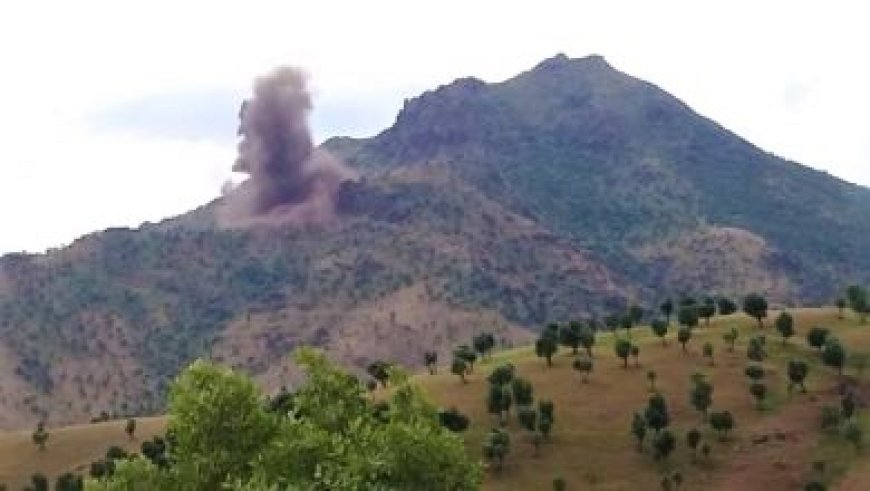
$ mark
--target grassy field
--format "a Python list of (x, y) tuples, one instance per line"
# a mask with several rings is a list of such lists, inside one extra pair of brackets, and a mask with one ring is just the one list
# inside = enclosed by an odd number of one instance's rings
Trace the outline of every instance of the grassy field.
[[(870, 480), (870, 452), (859, 453), (837, 433), (827, 434), (818, 429), (821, 406), (839, 403), (838, 388), (844, 382), (855, 383), (862, 402), (870, 401), (867, 382), (850, 365), (841, 379), (832, 368), (821, 365), (818, 355), (806, 345), (805, 333), (813, 325), (829, 326), (851, 352), (870, 352), (870, 329), (858, 327), (855, 318), (838, 319), (836, 309), (796, 309), (796, 335), (784, 346), (773, 326), (773, 311), (766, 327), (768, 357), (764, 363), (770, 395), (763, 410), (756, 409), (743, 371), (747, 363), (746, 342), (757, 330), (752, 320), (742, 315), (714, 319), (709, 327), (696, 328), (685, 355), (676, 342), (673, 328), (666, 347), (644, 327), (632, 330), (632, 340), (640, 346), (640, 366), (625, 368), (613, 352), (614, 334), (600, 334), (595, 349), (595, 368), (587, 384), (582, 383), (580, 375), (571, 368), (572, 357), (562, 348), (551, 369), (528, 348), (501, 352), (477, 366), (465, 385), (452, 374), (420, 375), (416, 378), (440, 406), (455, 406), (471, 418), (472, 424), (466, 435), (470, 454), (480, 456), (482, 437), (497, 421), (485, 411), (486, 375), (496, 365), (508, 361), (516, 365), (518, 375), (533, 382), (536, 398), (554, 400), (557, 417), (550, 440), (536, 456), (529, 435), (521, 429), (512, 412), (507, 428), (511, 435), (511, 449), (502, 471), (487, 471), (486, 490), (549, 490), (554, 477), (564, 477), (570, 490), (659, 490), (661, 472), (679, 470), (685, 478), (684, 490), (763, 489), (767, 491), (798, 489), (813, 475), (812, 462), (819, 460), (827, 461), (827, 477), (842, 490), (866, 489)], [(47, 449), (42, 453), (32, 444), (29, 431), (0, 434), (0, 481), (17, 490), (36, 470), (52, 476), (67, 470), (87, 472), (87, 466), (113, 444), (132, 450), (143, 440), (162, 431), (165, 419), (140, 419), (135, 441), (129, 441), (123, 431), (123, 421), (52, 429)], [(657, 371), (657, 388), (667, 399), (671, 414), (671, 429), (677, 433), (678, 447), (665, 464), (655, 462), (648, 448), (640, 454), (629, 431), (632, 414), (643, 409), (650, 394), (647, 370)], [(712, 411), (728, 409), (734, 413), (737, 425), (731, 440), (720, 443), (688, 401), (692, 375), (697, 372), (705, 374), (715, 387)], [(787, 395), (786, 361), (792, 358), (806, 359), (811, 365), (807, 394)], [(685, 432), (696, 426), (713, 448), (710, 461), (694, 463), (685, 442)], [(733, 325), (741, 331), (734, 353), (728, 352), (721, 335)], [(714, 366), (701, 356), (701, 345), (708, 340), (715, 346)], [(861, 408), (859, 419), (870, 432), (870, 412)], [(766, 443), (752, 443), (766, 435)]]

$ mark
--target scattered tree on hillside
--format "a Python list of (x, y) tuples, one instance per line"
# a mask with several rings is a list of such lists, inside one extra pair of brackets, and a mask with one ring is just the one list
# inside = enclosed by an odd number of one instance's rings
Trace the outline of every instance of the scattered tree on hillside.
[(558, 345), (557, 341), (558, 331), (551, 329), (553, 325), (549, 325), (541, 334), (535, 344), (536, 355), (539, 357), (545, 358), (548, 366), (552, 366), (552, 357), (558, 352)]
[(477, 355), (475, 351), (467, 345), (460, 345), (455, 349), (453, 354), (454, 358), (458, 358), (463, 360), (467, 365), (467, 373), (473, 373), (474, 365), (477, 360)]
[(650, 397), (644, 416), (648, 427), (653, 429), (657, 434), (663, 429), (667, 427), (670, 423), (670, 418), (666, 402), (664, 398), (661, 394), (657, 393)]
[(483, 452), (486, 459), (491, 462), (495, 462), (497, 471), (503, 469), (503, 462), (509, 451), (510, 445), (510, 439), (507, 432), (497, 428), (493, 428), (487, 435), (483, 445)]
[(536, 456), (543, 438), (538, 431), (538, 414), (536, 410), (529, 406), (525, 406), (518, 409), (517, 417), (521, 426), (529, 432), (531, 433), (531, 441), (535, 449)]
[(702, 414), (702, 419), (706, 422), (707, 416), (707, 412), (712, 403), (713, 387), (711, 383), (707, 381), (703, 375), (697, 374), (698, 375), (693, 377), (693, 387), (690, 393), (690, 401), (693, 407)]
[(820, 351), (822, 350), (828, 337), (830, 332), (827, 328), (821, 327), (812, 327), (807, 334), (807, 341), (810, 346)]
[(866, 289), (857, 285), (852, 285), (847, 288), (846, 296), (850, 307), (859, 317), (861, 324), (865, 323), (868, 313), (870, 313), (870, 298)]
[(475, 351), (479, 354), (481, 358), (486, 358), (490, 355), (492, 350), (495, 346), (495, 337), (490, 333), (482, 333), (473, 337), (472, 342)]
[(40, 473), (36, 473), (31, 476), (31, 482), (29, 487), (24, 489), (27, 491), (49, 491), (49, 482), (47, 478), (44, 474)]
[(49, 432), (46, 430), (44, 422), (39, 422), (36, 429), (32, 435), (32, 440), (35, 445), (37, 445), (40, 451), (44, 451), (47, 442), (49, 438)]
[(747, 348), (747, 357), (751, 360), (756, 362), (760, 362), (764, 360), (767, 354), (763, 344), (765, 344), (763, 338), (758, 336), (753, 336), (749, 341)]
[(512, 405), (512, 395), (509, 388), (498, 385), (490, 385), (487, 400), (487, 409), (489, 413), (498, 417), (499, 421), (502, 426), (506, 425), (509, 412)]
[(445, 410), (443, 409), (439, 411), (438, 416), (441, 426), (455, 433), (465, 432), (469, 425), (469, 418), (454, 407)]
[(630, 339), (631, 337), (630, 330), (634, 327), (635, 323), (634, 319), (630, 313), (626, 312), (620, 318), (620, 328), (624, 329), (627, 337)]
[(842, 418), (840, 408), (833, 406), (823, 406), (821, 409), (820, 425), (822, 429), (829, 430), (839, 428)]
[(634, 304), (629, 307), (628, 312), (629, 317), (631, 318), (634, 325), (640, 324), (642, 321), (644, 316), (644, 312), (643, 308), (638, 305)]
[(748, 315), (756, 319), (759, 328), (763, 328), (763, 319), (767, 317), (768, 304), (766, 299), (762, 296), (754, 293), (746, 296), (743, 302), (743, 311)]
[(592, 359), (586, 356), (580, 356), (574, 360), (573, 364), (573, 368), (578, 371), (582, 373), (582, 383), (588, 383), (588, 375), (592, 372), (593, 368), (593, 363)]
[(639, 368), (639, 346), (635, 344), (633, 344), (630, 351), (631, 355), (634, 360), (634, 364), (636, 368)]
[(756, 399), (756, 406), (758, 410), (762, 409), (764, 400), (766, 396), (767, 392), (767, 386), (762, 382), (753, 382), (750, 386), (749, 390), (751, 395)]
[(676, 447), (676, 439), (671, 431), (667, 430), (663, 430), (654, 437), (653, 443), (654, 455), (656, 460), (662, 460), (668, 457)]
[(791, 393), (796, 385), (801, 388), (801, 392), (806, 393), (806, 388), (804, 382), (808, 374), (809, 368), (808, 364), (801, 360), (790, 360), (788, 363), (788, 369), (787, 369), (789, 380), (788, 392)]
[(383, 360), (376, 360), (368, 365), (366, 371), (373, 379), (377, 381), (385, 388), (387, 387), (391, 365)]
[(661, 313), (665, 316), (665, 320), (666, 324), (670, 324), (670, 319), (674, 309), (674, 304), (672, 300), (668, 298), (660, 305), (660, 309)]
[(595, 343), (595, 332), (590, 326), (584, 325), (579, 332), (579, 340), (580, 344), (586, 351), (588, 357), (591, 358), (593, 357), (592, 349)]
[(803, 491), (827, 491), (827, 487), (822, 481), (811, 481), (804, 486)]
[(838, 310), (838, 317), (841, 321), (844, 317), (844, 309), (846, 308), (847, 304), (846, 300), (845, 299), (841, 297), (836, 300), (836, 306)]
[(488, 382), (493, 385), (504, 386), (510, 383), (514, 379), (515, 373), (515, 368), (513, 364), (509, 363), (504, 363), (493, 369), (487, 378)]
[(855, 399), (854, 392), (849, 391), (842, 397), (841, 402), (841, 414), (844, 420), (848, 420), (852, 418), (855, 414), (856, 409), (857, 405)]
[(532, 384), (527, 380), (516, 376), (511, 382), (511, 392), (515, 403), (519, 406), (528, 406), (532, 404), (534, 400), (534, 390)]
[(779, 315), (775, 321), (775, 327), (782, 337), (782, 344), (785, 345), (788, 339), (794, 335), (794, 320), (791, 314), (784, 311)]
[(718, 314), (724, 316), (734, 314), (738, 309), (737, 303), (726, 297), (719, 297), (717, 300)]
[(837, 338), (829, 337), (825, 342), (822, 352), (822, 360), (826, 365), (837, 369), (839, 375), (842, 375), (846, 357), (846, 352), (844, 348)]
[(655, 336), (660, 338), (663, 346), (666, 346), (667, 342), (666, 338), (668, 331), (668, 323), (664, 319), (656, 318), (651, 322), (650, 326)]
[(696, 428), (692, 428), (686, 435), (686, 443), (688, 447), (692, 450), (692, 460), (693, 462), (697, 460), (697, 451), (701, 442), (701, 432)]
[(723, 334), (723, 339), (728, 345), (728, 351), (733, 352), (737, 340), (739, 336), (739, 332), (735, 327), (731, 327), (729, 331)]
[(640, 413), (635, 413), (631, 425), (631, 432), (637, 441), (637, 451), (642, 451), (644, 441), (646, 436), (647, 430), (647, 424), (645, 419)]
[(863, 442), (863, 430), (861, 426), (858, 422), (853, 420), (846, 423), (843, 429), (843, 435), (846, 440), (853, 444), (856, 450), (860, 450)]
[(82, 477), (73, 474), (69, 472), (67, 472), (57, 477), (54, 488), (55, 491), (83, 491), (84, 485)]
[(468, 365), (464, 359), (460, 357), (454, 357), (451, 366), (451, 373), (452, 373), (460, 377), (462, 383), (467, 383), (466, 376), (469, 372)]
[(656, 382), (657, 374), (655, 370), (649, 370), (647, 373), (647, 379), (650, 385), (650, 392), (656, 392)]
[(709, 423), (714, 430), (718, 432), (720, 441), (724, 441), (727, 440), (729, 432), (734, 428), (735, 422), (732, 414), (726, 410), (727, 411), (716, 412), (712, 412), (709, 417)]
[(137, 424), (135, 418), (129, 418), (125, 425), (125, 432), (131, 441), (134, 437)]
[(755, 382), (759, 381), (764, 378), (765, 373), (761, 365), (755, 364), (750, 364), (745, 368), (744, 372), (747, 377), (751, 379), (751, 381)]
[(614, 349), (615, 353), (618, 358), (622, 359), (623, 363), (623, 368), (628, 368), (628, 358), (630, 355), (632, 346), (631, 342), (625, 339), (618, 339), (614, 344)]
[(679, 327), (677, 334), (677, 341), (681, 344), (683, 353), (687, 353), (687, 349), (686, 344), (690, 341), (692, 334), (692, 330), (688, 327)]
[(713, 298), (707, 297), (697, 308), (699, 317), (705, 319), (705, 325), (709, 327), (710, 320), (716, 313), (716, 306), (715, 302)]
[(553, 491), (566, 491), (567, 489), (567, 483), (565, 479), (561, 477), (556, 477), (553, 481)]
[(571, 321), (569, 324), (559, 327), (559, 339), (561, 344), (566, 347), (571, 349), (573, 354), (577, 355), (580, 344), (580, 333), (583, 327), (581, 323), (576, 321)]
[(697, 327), (699, 319), (698, 307), (695, 305), (686, 305), (681, 307), (678, 313), (678, 322), (682, 327), (691, 328)]
[(710, 367), (715, 364), (714, 359), (714, 348), (711, 342), (705, 342), (702, 348), (702, 352), (703, 356), (709, 360)]
[(426, 351), (424, 354), (424, 363), (428, 370), (431, 375), (435, 375), (437, 371), (438, 357), (438, 353), (435, 351)]

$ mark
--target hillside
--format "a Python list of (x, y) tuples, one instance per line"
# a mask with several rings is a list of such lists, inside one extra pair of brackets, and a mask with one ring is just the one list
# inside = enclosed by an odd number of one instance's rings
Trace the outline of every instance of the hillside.
[[(839, 405), (839, 392), (845, 383), (859, 394), (858, 420), (866, 432), (869, 423), (866, 412), (867, 378), (848, 362), (844, 377), (838, 377), (834, 369), (823, 365), (818, 354), (806, 344), (805, 337), (810, 326), (825, 325), (843, 342), (854, 361), (870, 352), (870, 331), (850, 315), (841, 321), (835, 309), (794, 309), (796, 334), (783, 346), (772, 329), (767, 328), (767, 357), (763, 363), (769, 392), (763, 410), (757, 409), (747, 389), (748, 382), (744, 372), (748, 339), (759, 332), (751, 319), (742, 315), (715, 317), (710, 327), (695, 328), (687, 353), (682, 353), (672, 329), (666, 347), (644, 327), (634, 329), (631, 340), (640, 347), (639, 366), (624, 368), (613, 352), (614, 334), (600, 333), (593, 352), (594, 368), (586, 384), (571, 366), (573, 358), (566, 350), (557, 354), (551, 369), (527, 347), (497, 350), (491, 358), (480, 363), (465, 385), (443, 367), (437, 375), (421, 374), (414, 379), (442, 407), (455, 406), (470, 417), (471, 425), (465, 436), (470, 457), (479, 457), (482, 438), (496, 424), (496, 417), (486, 413), (487, 377), (493, 368), (509, 362), (516, 366), (516, 375), (532, 381), (536, 399), (549, 399), (555, 402), (555, 422), (550, 439), (536, 453), (529, 433), (520, 427), (512, 410), (506, 429), (511, 434), (511, 446), (503, 470), (488, 469), (484, 489), (499, 490), (547, 489), (552, 478), (563, 477), (572, 489), (659, 489), (660, 473), (678, 471), (684, 476), (686, 490), (766, 489), (772, 491), (798, 489), (816, 476), (811, 468), (814, 461), (826, 461), (825, 480), (839, 484), (835, 489), (861, 490), (870, 460), (858, 452), (835, 431), (824, 431), (818, 426), (823, 405)], [(41, 470), (53, 475), (69, 469), (83, 470), (85, 462), (99, 458), (112, 443), (132, 450), (163, 426), (163, 420), (144, 420), (136, 440), (126, 441), (121, 422), (51, 429), (52, 436), (46, 452), (37, 451), (26, 432), (0, 435), (0, 456), (6, 467), (0, 467), (0, 481), (20, 486), (30, 473)], [(632, 413), (642, 410), (650, 394), (647, 371), (656, 371), (656, 389), (665, 396), (671, 412), (671, 428), (678, 436), (676, 449), (666, 462), (655, 462), (649, 442), (640, 454), (629, 431)], [(694, 373), (703, 373), (714, 386), (712, 411), (730, 410), (737, 424), (727, 441), (721, 442), (688, 401)], [(785, 364), (792, 358), (809, 362), (808, 393), (788, 394)], [(704, 441), (711, 446), (710, 458), (693, 459), (684, 438), (690, 428), (701, 428)], [(721, 334), (736, 326), (740, 333), (733, 353), (728, 350)], [(701, 354), (702, 343), (710, 341), (716, 349), (712, 366)]]
[(303, 343), (326, 347), (335, 358), (358, 369), (379, 358), (418, 366), (426, 349), (443, 353), (482, 327), (495, 332), (504, 346), (529, 339), (531, 330), (556, 319), (603, 317), (631, 301), (653, 306), (664, 297), (681, 293), (737, 295), (757, 289), (776, 303), (829, 301), (846, 284), (870, 281), (870, 218), (870, 191), (765, 153), (703, 117), (657, 87), (614, 70), (600, 56), (573, 60), (559, 55), (505, 82), (488, 84), (472, 78), (462, 79), (409, 101), (390, 128), (372, 139), (333, 139), (323, 145), (362, 174), (360, 180), (341, 185), (336, 219), (320, 226), (297, 227), (275, 223), (225, 229), (216, 218), (222, 199), (162, 223), (95, 233), (44, 255), (12, 254), (0, 260), (0, 428), (26, 428), (47, 417), (53, 423), (85, 421), (102, 411), (117, 414), (149, 414), (161, 411), (167, 381), (193, 358), (206, 356), (250, 372), (271, 390), (294, 381), (284, 354)]

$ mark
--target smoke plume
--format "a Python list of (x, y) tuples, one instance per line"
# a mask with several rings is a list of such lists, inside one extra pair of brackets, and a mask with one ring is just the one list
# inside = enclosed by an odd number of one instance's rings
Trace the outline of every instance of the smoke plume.
[(354, 177), (353, 173), (324, 150), (315, 148), (307, 119), (312, 104), (304, 73), (297, 68), (282, 67), (254, 81), (253, 96), (242, 104), (240, 114), (238, 155), (233, 171), (248, 174), (248, 179), (235, 188), (226, 190), (223, 218), (233, 224), (242, 224), (253, 221), (284, 221), (303, 224), (320, 223), (333, 218), (338, 190), (341, 183)]

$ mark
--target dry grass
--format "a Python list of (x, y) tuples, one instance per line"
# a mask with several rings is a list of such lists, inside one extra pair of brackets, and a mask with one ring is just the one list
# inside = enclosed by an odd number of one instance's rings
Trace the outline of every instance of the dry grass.
[[(811, 463), (821, 458), (829, 462), (829, 476), (841, 483), (844, 489), (865, 489), (870, 470), (870, 453), (857, 453), (838, 436), (823, 434), (818, 428), (819, 407), (838, 401), (835, 388), (840, 380), (832, 369), (820, 365), (817, 355), (807, 348), (804, 336), (811, 325), (830, 326), (852, 351), (870, 351), (870, 329), (858, 328), (854, 319), (838, 320), (835, 309), (796, 310), (797, 335), (784, 347), (769, 318), (767, 325), (769, 359), (765, 363), (772, 394), (764, 411), (755, 410), (744, 374), (746, 341), (756, 330), (751, 320), (741, 315), (715, 319), (711, 326), (697, 329), (685, 356), (671, 334), (666, 348), (644, 328), (636, 328), (631, 336), (640, 347), (640, 367), (623, 368), (612, 352), (613, 334), (602, 334), (595, 349), (595, 369), (587, 385), (571, 367), (572, 357), (560, 352), (550, 369), (527, 348), (500, 352), (478, 366), (466, 385), (450, 374), (418, 375), (417, 379), (439, 405), (457, 407), (473, 419), (467, 437), (470, 455), (479, 456), (482, 437), (496, 421), (485, 410), (486, 373), (505, 360), (515, 364), (519, 375), (533, 381), (536, 397), (555, 401), (556, 419), (551, 440), (535, 455), (529, 438), (512, 416), (507, 428), (512, 436), (511, 449), (503, 472), (487, 471), (486, 490), (549, 490), (553, 477), (565, 477), (571, 490), (633, 490), (658, 489), (661, 472), (679, 470), (685, 477), (684, 490), (763, 489), (773, 491), (799, 488), (811, 475)], [(52, 476), (70, 469), (83, 471), (112, 444), (135, 450), (143, 438), (161, 432), (165, 421), (159, 418), (140, 419), (137, 441), (128, 442), (120, 422), (52, 429), (47, 451), (39, 452), (30, 440), (30, 432), (0, 433), (0, 480), (16, 488), (36, 470)], [(657, 388), (666, 396), (671, 410), (672, 427), (679, 439), (678, 448), (666, 463), (656, 463), (648, 450), (639, 454), (629, 430), (630, 416), (644, 407), (650, 394), (646, 374), (651, 369), (657, 372)], [(686, 431), (692, 427), (704, 428), (699, 414), (689, 405), (690, 376), (697, 371), (706, 374), (715, 386), (713, 410), (729, 409), (736, 415), (737, 429), (731, 441), (720, 443), (707, 428), (703, 436), (713, 447), (711, 462), (694, 464), (683, 440)], [(787, 397), (785, 363), (790, 358), (804, 358), (812, 363), (807, 393)], [(734, 353), (727, 352), (721, 334), (733, 325), (742, 332)], [(712, 341), (716, 350), (716, 365), (711, 367), (701, 355), (703, 341)], [(768, 443), (752, 444), (753, 436), (769, 435)], [(867, 391), (866, 383), (860, 381), (860, 390)]]

